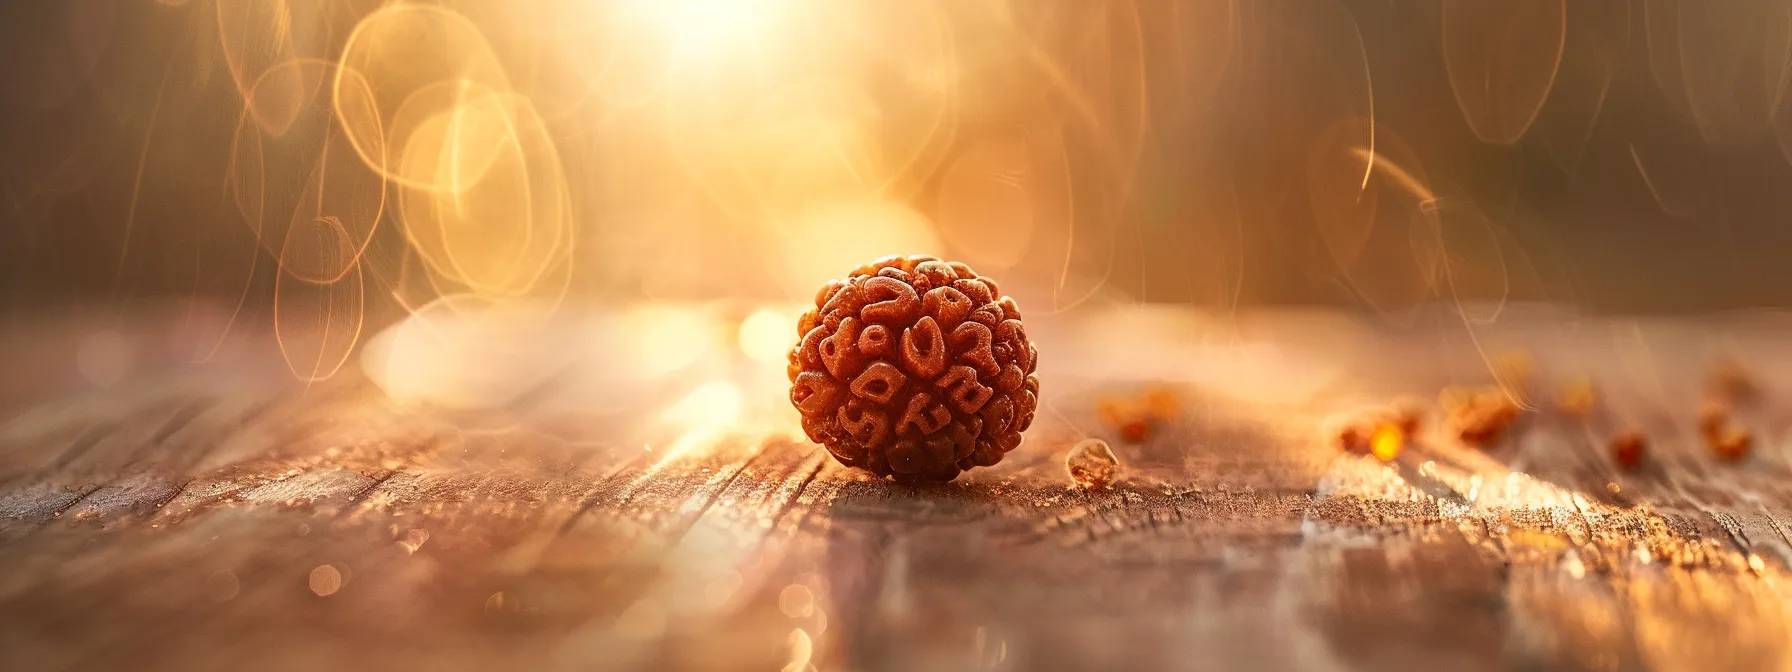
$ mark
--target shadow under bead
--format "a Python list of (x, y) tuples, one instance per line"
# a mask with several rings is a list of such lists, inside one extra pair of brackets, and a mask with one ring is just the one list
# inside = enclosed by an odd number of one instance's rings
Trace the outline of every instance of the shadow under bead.
[(1037, 351), (1027, 337), (1016, 302), (1000, 293), (997, 284), (964, 264), (916, 255), (886, 257), (853, 270), (847, 278), (829, 281), (815, 294), (814, 307), (798, 320), (799, 341), (789, 355), (790, 400), (800, 412), (805, 433), (844, 464), (902, 481), (948, 481), (972, 467), (993, 465), (1021, 443), (1021, 434), (1031, 425), (1038, 402)]

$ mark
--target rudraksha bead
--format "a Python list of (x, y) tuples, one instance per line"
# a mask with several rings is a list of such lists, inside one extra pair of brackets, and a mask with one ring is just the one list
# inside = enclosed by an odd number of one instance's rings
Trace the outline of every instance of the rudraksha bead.
[(852, 271), (847, 278), (829, 281), (815, 296), (815, 308), (799, 318), (799, 341), (789, 354), (790, 395), (809, 439), (824, 445), (841, 463), (902, 481), (949, 481), (964, 469), (993, 465), (1021, 442), (1021, 433), (1031, 425), (1037, 405), (1036, 348), (1029, 342), (1015, 301), (1000, 294), (997, 284), (963, 264), (919, 255), (886, 257)]

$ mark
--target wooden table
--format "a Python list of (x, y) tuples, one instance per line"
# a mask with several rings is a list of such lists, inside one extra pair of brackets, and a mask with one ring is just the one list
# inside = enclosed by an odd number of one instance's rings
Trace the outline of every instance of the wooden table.
[[(743, 670), (1792, 669), (1792, 496), (1784, 432), (1792, 322), (1771, 314), (1648, 320), (1600, 319), (1516, 308), (1472, 332), (1443, 312), (1399, 330), (1340, 315), (1278, 312), (1211, 318), (1172, 308), (1130, 308), (1037, 318), (1045, 408), (1023, 446), (1000, 464), (936, 487), (905, 487), (851, 473), (784, 428), (776, 391), (743, 384), (744, 413), (718, 425), (667, 426), (657, 413), (718, 368), (640, 388), (633, 401), (581, 412), (582, 401), (607, 385), (603, 361), (554, 377), (497, 406), (459, 411), (393, 400), (352, 363), (329, 381), (302, 385), (263, 355), (142, 371), (109, 388), (34, 387), (0, 435), (0, 669), (738, 669)], [(1408, 394), (1433, 400), (1442, 384), (1486, 382), (1485, 355), (1519, 347), (1534, 357), (1537, 407), (1518, 436), (1486, 452), (1459, 445), (1429, 417), (1421, 440), (1392, 464), (1341, 453), (1319, 439), (1326, 416)], [(1116, 439), (1094, 416), (1096, 401), (1154, 380), (1180, 391), (1183, 415), (1138, 445), (1116, 445), (1125, 478), (1108, 492), (1073, 491), (1062, 464), (1069, 444), (1087, 435)], [(1703, 373), (1718, 357), (1736, 357), (1760, 378), (1765, 401), (1738, 419), (1757, 435), (1756, 454), (1741, 465), (1718, 463), (1697, 441), (1692, 419)], [(1583, 373), (1599, 383), (1604, 414), (1585, 423), (1548, 412), (1551, 381)], [(1635, 473), (1614, 468), (1605, 441), (1622, 426), (1650, 434), (1651, 461)], [(20, 368), (52, 369), (72, 335), (8, 349)]]

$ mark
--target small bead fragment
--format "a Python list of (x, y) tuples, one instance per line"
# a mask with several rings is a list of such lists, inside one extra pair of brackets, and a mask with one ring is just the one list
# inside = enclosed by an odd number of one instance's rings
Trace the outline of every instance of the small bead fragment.
[(1118, 460), (1107, 443), (1099, 439), (1092, 438), (1081, 441), (1073, 446), (1066, 459), (1066, 468), (1070, 477), (1077, 487), (1086, 490), (1104, 489), (1110, 487), (1118, 474), (1119, 466)]

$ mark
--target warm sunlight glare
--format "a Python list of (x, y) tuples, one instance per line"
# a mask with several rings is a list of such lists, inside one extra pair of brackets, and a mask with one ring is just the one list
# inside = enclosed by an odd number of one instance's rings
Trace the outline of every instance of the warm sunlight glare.
[(739, 346), (743, 353), (757, 361), (767, 363), (781, 363), (797, 340), (792, 326), (796, 319), (784, 315), (775, 310), (767, 308), (758, 310), (742, 321), (739, 330)]
[(767, 43), (767, 30), (780, 3), (776, 0), (632, 0), (620, 9), (628, 24), (640, 27), (642, 34), (660, 42), (671, 54), (675, 62), (711, 65), (724, 60), (733, 60), (762, 49)]

